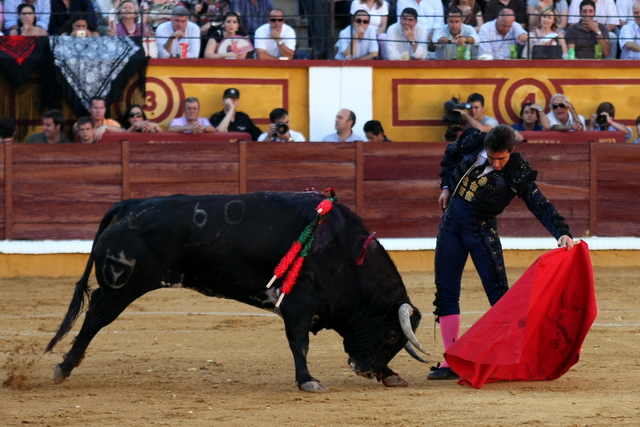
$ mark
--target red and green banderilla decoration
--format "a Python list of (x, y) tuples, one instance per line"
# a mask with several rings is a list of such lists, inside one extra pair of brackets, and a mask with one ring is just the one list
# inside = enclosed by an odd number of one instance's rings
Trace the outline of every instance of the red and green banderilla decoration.
[(336, 197), (332, 196), (322, 201), (316, 208), (317, 216), (307, 225), (298, 239), (292, 245), (290, 249), (287, 253), (281, 260), (274, 271), (274, 275), (266, 287), (270, 288), (275, 281), (283, 276), (288, 271), (287, 275), (280, 289), (281, 293), (275, 307), (279, 307), (285, 295), (289, 293), (296, 282), (298, 276), (305, 258), (309, 253), (315, 240), (317, 227), (323, 216), (331, 210)]

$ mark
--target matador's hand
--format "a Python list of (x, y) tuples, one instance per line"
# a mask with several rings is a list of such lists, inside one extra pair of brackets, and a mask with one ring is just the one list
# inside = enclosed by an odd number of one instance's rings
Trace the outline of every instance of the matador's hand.
[(572, 249), (575, 243), (573, 239), (566, 235), (562, 235), (558, 240), (558, 247), (566, 247), (568, 251), (569, 250)]
[(443, 189), (441, 194), (438, 200), (440, 208), (444, 211), (447, 207), (450, 196), (450, 191), (447, 189)]

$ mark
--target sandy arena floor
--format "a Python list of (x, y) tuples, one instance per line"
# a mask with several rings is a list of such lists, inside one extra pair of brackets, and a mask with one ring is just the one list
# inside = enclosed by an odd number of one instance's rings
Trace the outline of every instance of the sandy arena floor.
[[(427, 382), (428, 365), (418, 363), (402, 351), (389, 365), (411, 384), (407, 388), (391, 389), (350, 373), (339, 335), (326, 330), (311, 338), (309, 365), (312, 374), (331, 390), (327, 393), (313, 394), (298, 391), (294, 384), (292, 357), (287, 344), (281, 319), (268, 313), (231, 301), (208, 298), (188, 290), (159, 290), (138, 300), (94, 339), (81, 366), (60, 386), (53, 383), (53, 369), (67, 351), (83, 317), (51, 355), (42, 356), (42, 351), (63, 318), (80, 272), (67, 279), (0, 279), (0, 381), (7, 383), (0, 390), (0, 426), (80, 426), (328, 426), (507, 426), (518, 425), (541, 426), (609, 426), (640, 425), (640, 267), (636, 268), (596, 268), (595, 273), (599, 315), (584, 344), (581, 361), (557, 381), (488, 384), (480, 390), (462, 386), (453, 381)], [(439, 361), (440, 339), (435, 343), (432, 312), (433, 274), (408, 273), (403, 275), (412, 301), (426, 315), (417, 336), (432, 353), (430, 361)], [(488, 307), (475, 273), (465, 273), (463, 296), (463, 326), (465, 331)], [(512, 284), (524, 269), (508, 271)]]

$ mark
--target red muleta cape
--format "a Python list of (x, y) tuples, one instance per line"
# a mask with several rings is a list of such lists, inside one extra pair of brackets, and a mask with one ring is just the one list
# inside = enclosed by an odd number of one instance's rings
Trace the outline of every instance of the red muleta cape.
[(543, 255), (534, 263), (499, 301), (450, 347), (445, 356), (452, 369), (461, 377), (460, 384), (481, 388), (486, 382), (552, 380), (560, 377), (578, 362), (582, 344), (597, 315), (597, 310), (592, 266), (587, 245), (583, 240), (570, 250), (559, 248)]

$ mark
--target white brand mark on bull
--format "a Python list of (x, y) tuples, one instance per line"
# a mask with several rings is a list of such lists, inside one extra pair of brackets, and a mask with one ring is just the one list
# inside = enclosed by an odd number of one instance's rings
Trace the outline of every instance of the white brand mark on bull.
[[(199, 206), (200, 202), (198, 202), (195, 207), (194, 210), (193, 221), (196, 226), (201, 229), (203, 228), (207, 221), (207, 213), (204, 209), (199, 209)], [(201, 216), (201, 219), (199, 220), (198, 216)]]

